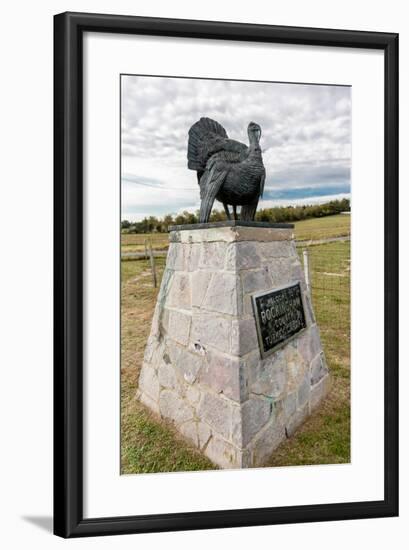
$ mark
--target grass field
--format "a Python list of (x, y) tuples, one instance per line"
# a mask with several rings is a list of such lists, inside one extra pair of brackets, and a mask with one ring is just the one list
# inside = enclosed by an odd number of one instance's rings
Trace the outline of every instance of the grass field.
[(121, 234), (121, 248), (122, 252), (140, 252), (144, 251), (144, 244), (145, 240), (149, 239), (152, 244), (152, 248), (156, 250), (167, 249), (169, 245), (169, 237), (168, 233), (149, 233), (145, 234)]
[(295, 238), (298, 240), (316, 240), (350, 235), (350, 215), (341, 215), (328, 216), (320, 218), (313, 218), (293, 223), (295, 226)]
[[(269, 464), (273, 466), (338, 463), (349, 462), (350, 458), (350, 296), (349, 292), (350, 278), (350, 242), (327, 243), (308, 247), (310, 259), (313, 302), (327, 360), (332, 376), (332, 388), (330, 394), (319, 409), (305, 423), (291, 439), (285, 441), (274, 453)], [(180, 437), (170, 424), (163, 421), (159, 422), (135, 397), (145, 345), (149, 332), (158, 289), (153, 289), (149, 264), (145, 259), (135, 261), (122, 261), (121, 324), (121, 456), (122, 474), (215, 469), (214, 465)], [(296, 233), (304, 239), (307, 231), (315, 230), (315, 239), (338, 236), (340, 231), (348, 232), (349, 216), (333, 216), (297, 223)], [(159, 280), (164, 270), (165, 257), (156, 259)], [(124, 245), (138, 246), (136, 239), (132, 244), (129, 239), (140, 235), (127, 235)], [(332, 228), (328, 220), (335, 222)]]
[[(350, 235), (350, 215), (335, 215), (321, 218), (316, 218), (295, 222), (295, 239), (310, 240)], [(164, 250), (168, 248), (168, 234), (164, 233), (151, 233), (147, 234), (121, 234), (121, 246), (122, 252), (140, 252), (144, 251), (144, 243), (146, 239), (151, 240), (153, 249), (158, 250)]]

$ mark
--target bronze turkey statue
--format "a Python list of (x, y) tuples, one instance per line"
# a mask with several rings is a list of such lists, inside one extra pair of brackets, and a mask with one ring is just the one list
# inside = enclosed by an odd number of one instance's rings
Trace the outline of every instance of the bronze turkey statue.
[(262, 130), (258, 124), (250, 122), (247, 129), (249, 141), (249, 146), (229, 138), (224, 128), (217, 122), (209, 118), (203, 117), (189, 129), (188, 150), (188, 168), (197, 171), (201, 202), (199, 220), (200, 224), (208, 222), (215, 198), (223, 204), (227, 217), (231, 219), (228, 205), (232, 205), (234, 218), (237, 219), (237, 206), (241, 206), (240, 220), (253, 221), (259, 200), (263, 193), (265, 173), (259, 142)]

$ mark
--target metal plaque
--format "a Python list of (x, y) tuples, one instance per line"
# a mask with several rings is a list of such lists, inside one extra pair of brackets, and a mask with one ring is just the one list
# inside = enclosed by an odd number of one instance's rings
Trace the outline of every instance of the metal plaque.
[(270, 354), (279, 346), (306, 328), (306, 322), (300, 282), (298, 282), (292, 285), (253, 295), (252, 301), (256, 324), (261, 356), (264, 357)]

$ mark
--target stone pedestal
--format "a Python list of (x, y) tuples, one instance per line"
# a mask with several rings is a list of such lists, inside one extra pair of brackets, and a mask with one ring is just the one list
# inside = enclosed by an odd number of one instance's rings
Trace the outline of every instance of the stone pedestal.
[[(159, 415), (173, 421), (179, 431), (221, 468), (239, 468), (263, 465), (281, 441), (290, 436), (324, 397), (329, 387), (329, 376), (311, 303), (293, 238), (292, 226), (236, 222), (191, 226), (177, 226), (170, 234), (170, 246), (139, 382), (138, 394), (141, 401)], [(261, 358), (251, 297), (255, 293), (271, 290), (295, 282), (301, 283), (307, 327), (267, 357)]]

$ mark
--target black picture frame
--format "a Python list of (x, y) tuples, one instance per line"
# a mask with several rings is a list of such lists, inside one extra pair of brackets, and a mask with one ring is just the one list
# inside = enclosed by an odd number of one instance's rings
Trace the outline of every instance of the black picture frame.
[[(291, 27), (78, 13), (63, 13), (54, 17), (54, 306), (54, 533), (62, 537), (122, 534), (158, 531), (184, 530), (382, 517), (398, 515), (398, 34), (387, 33)], [(83, 158), (82, 120), (83, 114), (82, 85), (83, 81), (82, 40), (84, 31), (259, 42), (375, 49), (384, 51), (385, 161), (384, 182), (385, 204), (385, 297), (384, 301), (385, 323), (384, 386), (384, 499), (379, 501), (341, 503), (216, 511), (83, 519), (83, 390), (82, 377), (83, 355), (83, 188), (82, 176)]]

